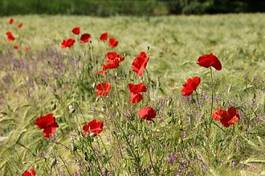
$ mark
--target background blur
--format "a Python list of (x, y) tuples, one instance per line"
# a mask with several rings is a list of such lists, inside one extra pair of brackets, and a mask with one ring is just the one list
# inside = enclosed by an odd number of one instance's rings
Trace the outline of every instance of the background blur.
[(265, 12), (265, 0), (0, 0), (0, 15), (3, 16), (25, 14), (58, 14), (81, 15), (103, 16), (124, 15), (163, 15), (186, 14), (205, 14), (228, 13), (261, 12)]

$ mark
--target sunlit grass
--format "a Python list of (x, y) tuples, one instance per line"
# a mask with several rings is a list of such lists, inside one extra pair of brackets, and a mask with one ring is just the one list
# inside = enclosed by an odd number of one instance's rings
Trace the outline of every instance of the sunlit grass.
[[(0, 60), (0, 175), (20, 175), (31, 166), (35, 167), (38, 175), (52, 175), (80, 173), (87, 176), (88, 168), (95, 166), (90, 175), (100, 174), (99, 169), (103, 173), (119, 175), (177, 175), (256, 175), (264, 174), (265, 150), (265, 123), (265, 76), (265, 14), (159, 17), (118, 17), (104, 18), (73, 16), (17, 16), (13, 18), (24, 23), (23, 30), (15, 32), (23, 43), (30, 45), (30, 52), (17, 53), (10, 44), (6, 42), (4, 34), (11, 27), (5, 23), (9, 18), (1, 18)], [(207, 131), (205, 126), (210, 120), (210, 101), (211, 87), (209, 70), (198, 66), (195, 62), (199, 56), (210, 52), (216, 53), (223, 65), (222, 71), (214, 73), (215, 93), (214, 108), (232, 105), (240, 110), (241, 121), (233, 127), (225, 128), (213, 125)], [(125, 55), (125, 60), (117, 70), (111, 70), (106, 78), (96, 74), (104, 60), (104, 56), (109, 47), (97, 40), (100, 34), (106, 30), (120, 41), (115, 50)], [(83, 123), (93, 118), (104, 119), (105, 127), (99, 138), (95, 138), (93, 145), (96, 151), (87, 154), (75, 148), (90, 142), (77, 135), (76, 130), (80, 130)], [(53, 143), (44, 140), (40, 130), (34, 125), (35, 117), (52, 111), (58, 120), (60, 127)], [(63, 39), (72, 35), (71, 30), (73, 26), (80, 26), (82, 31), (92, 34), (92, 49), (88, 45), (82, 46), (77, 45), (69, 49), (61, 49), (60, 44)], [(192, 76), (201, 76), (202, 82), (198, 89), (200, 107), (194, 101), (195, 97), (183, 98), (180, 93), (180, 89), (185, 80)], [(144, 76), (141, 80), (130, 70), (130, 65), (134, 57), (142, 50), (147, 51), (151, 58)], [(129, 103), (128, 83), (144, 81), (149, 88), (140, 104), (133, 106)], [(137, 112), (140, 108), (147, 105), (155, 107), (158, 113), (154, 123), (146, 123), (139, 120)], [(107, 80), (114, 86), (109, 97), (99, 98), (95, 96), (95, 84)], [(173, 154), (177, 157), (173, 164), (168, 164), (168, 157)], [(68, 149), (54, 142), (59, 142), (71, 149)], [(81, 155), (80, 159), (75, 152)]]

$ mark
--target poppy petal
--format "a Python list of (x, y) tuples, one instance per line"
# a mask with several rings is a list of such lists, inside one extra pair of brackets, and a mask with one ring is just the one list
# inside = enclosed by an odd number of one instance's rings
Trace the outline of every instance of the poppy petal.
[(83, 44), (89, 42), (91, 39), (91, 35), (87, 33), (85, 33), (81, 35), (80, 39), (80, 43)]
[(118, 44), (118, 40), (115, 38), (110, 38), (109, 41), (109, 46), (112, 48), (116, 47)]
[(107, 96), (109, 93), (111, 89), (111, 84), (108, 82), (102, 82), (104, 83), (97, 84), (96, 87), (96, 96)]
[(74, 27), (72, 30), (72, 33), (76, 35), (79, 35), (80, 33), (80, 27), (76, 26), (78, 27)]
[(100, 40), (104, 42), (107, 41), (108, 37), (108, 32), (105, 32), (101, 34), (100, 39)]
[(198, 58), (197, 64), (201, 66), (206, 68), (213, 67), (217, 70), (221, 70), (222, 68), (221, 62), (219, 60), (214, 54), (210, 53), (210, 54), (203, 55)]
[(135, 104), (139, 103), (143, 98), (142, 94), (138, 93), (131, 93), (130, 96), (130, 103)]
[(90, 121), (85, 124), (84, 125), (82, 129), (83, 129), (83, 133), (85, 136), (89, 135), (93, 135), (95, 136), (99, 134), (103, 131), (103, 127), (104, 125), (103, 121), (95, 119), (94, 119)]
[(156, 112), (152, 107), (146, 106), (148, 107), (145, 107), (139, 110), (138, 114), (141, 119), (150, 121), (154, 119), (152, 118), (155, 118), (156, 114)]
[(185, 96), (190, 96), (193, 92), (194, 91), (196, 90), (199, 85), (201, 81), (200, 77), (196, 76), (194, 77), (192, 77), (186, 80), (182, 87), (181, 92), (182, 95)]
[(133, 71), (137, 73), (138, 76), (143, 76), (144, 69), (147, 67), (147, 64), (149, 60), (149, 58), (146, 52), (140, 52), (138, 56), (133, 60), (131, 67)]

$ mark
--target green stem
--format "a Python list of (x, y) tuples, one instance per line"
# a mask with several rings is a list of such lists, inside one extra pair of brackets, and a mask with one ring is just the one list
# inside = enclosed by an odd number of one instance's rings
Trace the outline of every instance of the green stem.
[[(28, 151), (30, 151), (28, 152), (32, 154), (32, 156), (37, 157), (38, 157), (36, 154), (31, 151), (31, 149), (30, 149), (23, 144), (19, 142), (16, 143), (16, 144), (22, 147)], [(46, 159), (45, 157), (44, 159)]]
[(94, 58), (93, 57), (93, 47), (91, 43), (89, 43), (89, 44), (90, 58), (93, 63)]
[(95, 150), (92, 145), (92, 144), (91, 142), (89, 146), (96, 157), (98, 159), (95, 159), (96, 162), (98, 166), (99, 173), (102, 175), (104, 174), (102, 172), (103, 170), (101, 167), (100, 161), (99, 163), (100, 158), (97, 154)]
[[(95, 157), (95, 158), (97, 158), (92, 160), (96, 162), (97, 163), (93, 163), (91, 164), (96, 164), (98, 171), (100, 174), (101, 175), (103, 175), (101, 166), (99, 161), (100, 159), (100, 158), (97, 154), (95, 150), (92, 145), (92, 140), (91, 142), (89, 138), (89, 141), (85, 140), (85, 142), (83, 139), (82, 146), (83, 153), (85, 153), (85, 151), (90, 154), (92, 153)], [(92, 167), (91, 167), (92, 169), (94, 168)]]
[(69, 175), (70, 176), (71, 176), (71, 174), (69, 168), (68, 168), (66, 163), (62, 157), (60, 156), (62, 155), (58, 155), (58, 156), (61, 160), (62, 161), (64, 166), (66, 169)]
[(225, 132), (225, 130), (219, 126), (219, 125), (214, 122), (213, 123), (214, 125), (218, 127), (218, 128), (224, 132)]
[(79, 158), (80, 161), (82, 161), (82, 156), (77, 152), (73, 151), (67, 146), (61, 143), (62, 142), (53, 141), (54, 144), (60, 145), (66, 149), (66, 150), (70, 151), (70, 153), (74, 155), (74, 156)]
[(213, 76), (213, 72), (211, 68), (210, 68), (211, 82), (211, 104), (210, 119), (211, 119), (212, 114), (213, 110), (214, 98), (214, 89)]
[(210, 120), (212, 118), (213, 110), (213, 105), (214, 91), (213, 75), (213, 71), (210, 67), (211, 72), (210, 70), (211, 76), (211, 85), (212, 89), (211, 100), (211, 107), (210, 116)]
[(136, 166), (138, 170), (139, 175), (142, 175), (142, 167), (141, 167), (139, 155), (136, 155), (134, 151), (133, 147), (130, 143), (128, 137), (122, 127), (119, 126), (119, 127), (122, 132), (123, 136), (125, 139), (125, 141), (129, 147), (130, 151), (132, 154), (134, 158)]
[(149, 148), (146, 142), (147, 142), (146, 138), (143, 137), (144, 139), (145, 146), (148, 153), (149, 159), (152, 167), (155, 174), (155, 175), (159, 175), (159, 174), (156, 169), (153, 163), (152, 156)]
[(195, 90), (195, 95), (198, 107), (200, 108), (199, 96), (197, 90)]
[(209, 122), (205, 124), (207, 124), (207, 132), (206, 136), (209, 138), (210, 138), (211, 128), (212, 122), (213, 124), (212, 115), (213, 111), (214, 97), (214, 86), (213, 77), (213, 73), (212, 68), (210, 68), (210, 72), (211, 86), (211, 103), (210, 116), (208, 121), (206, 122)]

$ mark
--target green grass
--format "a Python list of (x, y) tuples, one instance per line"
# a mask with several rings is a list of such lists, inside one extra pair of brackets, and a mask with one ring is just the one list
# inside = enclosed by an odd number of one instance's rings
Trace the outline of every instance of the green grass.
[[(66, 175), (80, 171), (81, 175), (97, 175), (104, 172), (110, 175), (251, 175), (262, 175), (265, 171), (265, 69), (265, 14), (242, 14), (238, 15), (150, 17), (116, 17), (106, 18), (67, 16), (15, 16), (14, 19), (24, 23), (24, 29), (15, 32), (19, 37), (19, 41), (30, 46), (30, 52), (16, 52), (4, 37), (4, 33), (11, 28), (6, 22), (8, 18), (1, 18), (0, 29), (0, 111), (0, 175), (20, 175), (32, 165), (37, 171), (37, 175), (58, 175), (62, 172)], [(214, 71), (214, 87), (215, 91), (214, 108), (234, 106), (239, 109), (241, 118), (238, 124), (230, 128), (216, 127), (210, 120), (211, 91), (209, 70), (198, 66), (196, 62), (199, 56), (210, 52), (216, 53), (223, 65), (222, 71)], [(99, 70), (108, 47), (96, 40), (103, 31), (107, 31), (120, 41), (116, 50), (125, 55), (125, 60), (117, 70), (111, 70), (106, 78), (94, 74)], [(41, 132), (33, 123), (37, 116), (53, 111), (60, 126), (53, 141), (59, 142), (69, 148), (44, 139)], [(71, 36), (71, 28), (77, 25), (81, 26), (81, 31), (91, 33), (93, 40), (91, 47), (77, 45), (70, 49), (60, 49), (60, 42), (65, 38)], [(77, 134), (83, 123), (94, 117), (104, 121), (104, 131), (92, 142)], [(198, 89), (199, 106), (190, 98), (183, 98), (180, 93), (180, 87), (189, 76), (201, 76), (202, 82)], [(129, 68), (133, 58), (140, 52), (149, 48), (150, 61), (143, 78), (139, 79)], [(129, 92), (126, 85), (130, 82), (139, 82), (143, 80), (148, 87), (148, 92), (144, 94), (144, 101), (133, 106), (128, 103)], [(154, 123), (142, 122), (137, 115), (137, 111), (146, 104), (154, 107), (158, 113)], [(113, 87), (109, 97), (95, 98), (95, 84), (105, 80), (110, 81)], [(172, 153), (176, 155), (176, 161), (171, 165), (166, 161)], [(74, 108), (74, 112), (69, 110), (70, 105)]]

